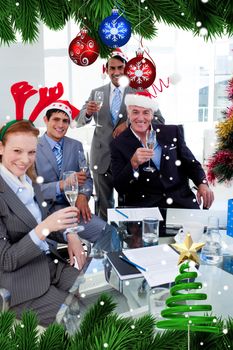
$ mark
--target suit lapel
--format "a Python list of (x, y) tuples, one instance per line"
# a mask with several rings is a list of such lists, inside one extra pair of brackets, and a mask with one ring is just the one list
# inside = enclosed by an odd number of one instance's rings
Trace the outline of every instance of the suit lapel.
[(0, 192), (2, 195), (5, 201), (8, 205), (10, 209), (14, 212), (17, 217), (27, 225), (30, 229), (34, 228), (37, 224), (37, 222), (34, 217), (21, 201), (14, 192), (6, 183), (0, 175)]
[(40, 186), (37, 184), (33, 184), (33, 185), (35, 196), (34, 200), (35, 199), (40, 209), (42, 216), (42, 220), (46, 217), (48, 212), (47, 208), (42, 206), (42, 202), (44, 202), (44, 198), (43, 198), (41, 190), (40, 191)]
[(160, 162), (160, 172), (163, 167), (165, 163), (165, 160), (167, 163), (167, 159), (166, 161), (164, 155), (163, 157), (164, 152), (165, 148), (164, 150), (164, 144), (165, 146), (163, 139), (163, 137), (161, 137), (161, 131), (162, 127), (160, 125), (159, 127), (157, 127), (161, 130), (158, 132), (156, 132), (156, 137), (157, 141), (160, 146), (162, 150)]
[(43, 135), (40, 140), (38, 146), (39, 148), (40, 146), (41, 152), (42, 152), (44, 156), (52, 166), (52, 167), (55, 171), (59, 179), (59, 171), (57, 165), (56, 159), (52, 150), (44, 135)]

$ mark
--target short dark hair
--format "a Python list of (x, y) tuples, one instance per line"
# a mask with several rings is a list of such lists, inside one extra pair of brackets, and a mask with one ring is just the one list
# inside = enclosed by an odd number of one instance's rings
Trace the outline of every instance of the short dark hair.
[(48, 120), (50, 119), (53, 113), (62, 113), (66, 115), (69, 119), (70, 121), (69, 115), (65, 112), (64, 111), (59, 109), (53, 108), (54, 109), (50, 109), (46, 111), (46, 114), (45, 114)]
[(127, 61), (119, 55), (115, 55), (117, 56), (110, 57), (107, 61), (106, 64), (106, 68), (108, 68), (108, 64), (110, 59), (116, 59), (120, 60), (124, 65), (125, 63), (126, 65)]

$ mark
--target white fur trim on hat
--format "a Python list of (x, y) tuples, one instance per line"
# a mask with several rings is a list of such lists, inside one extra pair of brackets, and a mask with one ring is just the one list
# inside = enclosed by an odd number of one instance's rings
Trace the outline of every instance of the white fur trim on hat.
[(121, 57), (121, 58), (127, 62), (128, 62), (128, 57), (123, 53), (121, 49), (117, 48), (113, 51), (112, 50), (111, 57), (112, 58), (113, 58), (117, 56)]
[(154, 113), (155, 112), (158, 110), (158, 105), (154, 98), (152, 98), (140, 95), (134, 94), (127, 94), (125, 97), (125, 103), (126, 107), (131, 106), (137, 106), (151, 109)]
[(70, 107), (63, 103), (59, 102), (54, 102), (56, 103), (53, 103), (50, 105), (48, 110), (51, 109), (56, 109), (60, 110), (64, 112), (68, 115), (71, 120), (72, 120), (72, 112), (70, 108)]

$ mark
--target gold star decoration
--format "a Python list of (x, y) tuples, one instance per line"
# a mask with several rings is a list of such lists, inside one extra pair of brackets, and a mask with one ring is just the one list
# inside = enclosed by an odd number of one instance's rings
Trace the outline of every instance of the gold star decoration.
[(171, 245), (176, 251), (180, 252), (180, 256), (179, 258), (178, 265), (185, 261), (186, 260), (191, 260), (198, 264), (199, 264), (199, 258), (197, 254), (197, 251), (201, 249), (205, 244), (206, 243), (193, 243), (193, 241), (191, 235), (188, 233), (185, 238), (184, 242), (179, 244), (171, 244)]

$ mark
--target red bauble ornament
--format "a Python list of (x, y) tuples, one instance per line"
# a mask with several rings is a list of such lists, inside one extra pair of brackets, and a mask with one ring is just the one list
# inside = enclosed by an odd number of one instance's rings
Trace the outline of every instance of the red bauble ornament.
[(127, 75), (130, 81), (129, 85), (133, 88), (138, 89), (143, 89), (143, 90), (151, 86), (153, 83), (155, 79), (156, 75), (156, 68), (154, 64), (149, 60), (148, 59), (143, 57), (143, 53), (141, 49), (138, 49), (137, 53), (136, 54), (137, 56), (130, 60), (128, 62), (125, 67), (124, 73)]
[(69, 55), (72, 61), (76, 64), (80, 66), (86, 66), (90, 65), (95, 62), (99, 55), (99, 48), (95, 40), (88, 35), (88, 31), (84, 27), (81, 31), (71, 42), (69, 46)]

